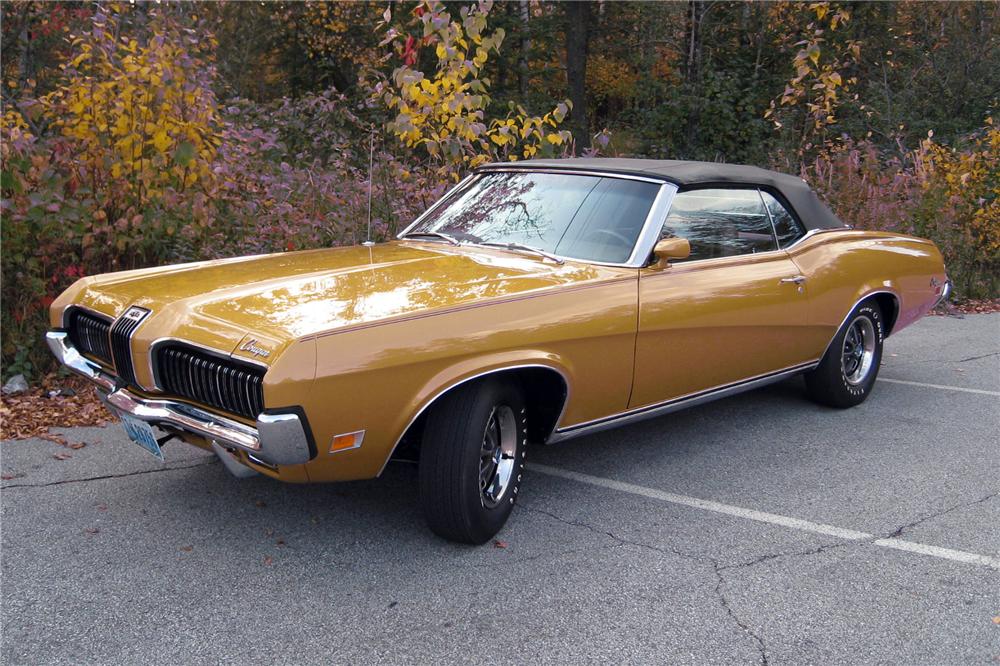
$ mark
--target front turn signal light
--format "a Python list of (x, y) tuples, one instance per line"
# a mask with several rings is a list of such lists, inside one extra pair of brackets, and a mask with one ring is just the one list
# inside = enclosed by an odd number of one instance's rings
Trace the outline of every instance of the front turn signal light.
[(364, 430), (348, 433), (335, 436), (332, 441), (329, 449), (329, 453), (335, 453), (347, 450), (358, 448), (362, 445), (365, 433)]

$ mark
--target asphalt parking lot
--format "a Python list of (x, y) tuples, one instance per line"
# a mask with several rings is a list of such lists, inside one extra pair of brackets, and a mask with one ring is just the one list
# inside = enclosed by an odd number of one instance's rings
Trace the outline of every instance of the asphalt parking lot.
[(416, 469), (396, 463), (377, 481), (324, 486), (289, 486), (261, 478), (239, 481), (198, 449), (171, 442), (164, 465), (128, 441), (118, 427), (59, 430), (86, 445), (64, 461), (52, 457), (63, 448), (41, 439), (0, 443), (4, 476), (2, 501), (2, 663), (527, 663), (531, 662), (1000, 664), (1000, 315), (927, 318), (888, 340), (879, 384), (868, 402), (848, 412), (821, 408), (805, 400), (799, 379), (651, 421), (532, 451), (522, 497), (498, 544), (473, 549), (442, 542), (425, 529), (416, 504)]

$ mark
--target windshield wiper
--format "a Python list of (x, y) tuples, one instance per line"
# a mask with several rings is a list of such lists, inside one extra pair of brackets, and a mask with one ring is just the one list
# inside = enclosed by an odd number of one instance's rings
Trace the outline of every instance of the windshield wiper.
[(527, 245), (515, 242), (497, 242), (483, 241), (475, 244), (486, 246), (495, 247), (511, 250), (519, 250), (533, 253), (548, 259), (560, 265), (566, 263), (563, 259), (546, 251)]
[(460, 245), (460, 241), (448, 234), (436, 231), (415, 231), (403, 235), (402, 238), (415, 237), (437, 237), (442, 239), (453, 245)]

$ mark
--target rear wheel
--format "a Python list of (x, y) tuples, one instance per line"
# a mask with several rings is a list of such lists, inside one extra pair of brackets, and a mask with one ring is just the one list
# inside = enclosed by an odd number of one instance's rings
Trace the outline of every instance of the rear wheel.
[(881, 360), (884, 336), (883, 320), (881, 310), (874, 301), (867, 301), (858, 305), (848, 317), (844, 325), (834, 338), (818, 367), (805, 375), (807, 389), (811, 398), (819, 403), (838, 408), (847, 408), (862, 403), (870, 393), (876, 380)]
[(419, 480), (422, 509), (429, 526), (439, 536), (457, 542), (480, 544), (489, 540), (503, 527), (513, 508), (523, 475), (526, 443), (526, 408), (522, 394), (515, 383), (494, 379), (486, 379), (462, 386), (441, 398), (431, 409), (424, 431), (420, 457)]

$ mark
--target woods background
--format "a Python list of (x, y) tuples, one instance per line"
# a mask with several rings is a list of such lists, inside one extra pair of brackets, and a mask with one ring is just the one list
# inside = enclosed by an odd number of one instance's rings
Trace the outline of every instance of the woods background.
[(707, 160), (756, 164), (804, 176), (849, 224), (929, 236), (942, 248), (959, 298), (996, 298), (1000, 289), (1000, 131), (994, 121), (1000, 99), (1000, 3), (610, 2), (564, 3), (535, 0), (471, 4), (466, 2), (250, 3), (51, 3), (9, 1), (2, 3), (2, 201), (2, 351), (4, 375), (41, 373), (50, 367), (42, 342), (47, 307), (59, 292), (79, 276), (165, 263), (358, 242), (366, 233), (369, 145), (374, 141), (373, 224), (376, 241), (389, 238), (473, 166), (484, 161), (581, 154)]

